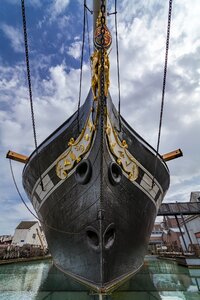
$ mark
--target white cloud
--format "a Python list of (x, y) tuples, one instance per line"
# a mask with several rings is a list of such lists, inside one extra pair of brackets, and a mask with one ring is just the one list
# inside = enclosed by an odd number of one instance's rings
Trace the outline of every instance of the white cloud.
[[(1, 217), (0, 234), (8, 232), (15, 228), (20, 219), (31, 219), (33, 218), (27, 210), (22, 208), (21, 201), (14, 187), (9, 168), (9, 161), (5, 158), (8, 150), (12, 150), (29, 156), (34, 149), (34, 145), (31, 118), (29, 98), (25, 77), (25, 73), (24, 66), (20, 64), (12, 67), (0, 66), (0, 71), (1, 75), (0, 80), (0, 139), (1, 146), (0, 153), (0, 163), (1, 167), (0, 172), (1, 182), (0, 180), (1, 206), (3, 208), (0, 212)], [(45, 80), (40, 80), (36, 77), (32, 77), (32, 87), (34, 108), (38, 143), (39, 144), (71, 115), (76, 109), (78, 104), (79, 84), (80, 70), (74, 69), (70, 69), (64, 64), (49, 67), (49, 77)], [(90, 75), (88, 65), (83, 67), (82, 103), (86, 96), (89, 89), (88, 83)], [(28, 201), (23, 189), (21, 182), (21, 176), (23, 165), (18, 163), (13, 164), (17, 182), (24, 197), (25, 201)], [(41, 61), (37, 61), (36, 67), (40, 67), (45, 65), (45, 61), (40, 57)]]
[(22, 31), (17, 28), (14, 27), (6, 24), (2, 24), (1, 26), (1, 30), (3, 31), (6, 36), (10, 41), (12, 47), (15, 52), (23, 52), (24, 50), (23, 43), (23, 36)]
[(72, 43), (68, 48), (67, 54), (68, 54), (75, 58), (75, 59), (79, 59), (81, 56), (81, 48), (82, 42), (80, 41), (76, 41)]
[(51, 21), (56, 20), (54, 19), (60, 15), (60, 14), (64, 13), (65, 9), (66, 9), (70, 2), (70, 0), (53, 0), (50, 8), (51, 16)]
[[(60, 30), (60, 32), (64, 32), (64, 34), (66, 38), (66, 39), (70, 39), (71, 37), (71, 33), (69, 29), (69, 26), (71, 26), (70, 21), (71, 23), (71, 19), (70, 16), (66, 15), (62, 15), (64, 16), (59, 16), (58, 20), (57, 18), (57, 23), (58, 27)], [(62, 37), (62, 34), (61, 35)]]

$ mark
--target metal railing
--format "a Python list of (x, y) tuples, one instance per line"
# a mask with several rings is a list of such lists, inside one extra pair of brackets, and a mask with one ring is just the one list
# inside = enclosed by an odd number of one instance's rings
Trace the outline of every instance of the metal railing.
[(200, 214), (200, 202), (186, 202), (182, 203), (176, 202), (178, 203), (162, 203), (160, 207), (157, 215), (159, 216), (176, 215), (196, 215)]

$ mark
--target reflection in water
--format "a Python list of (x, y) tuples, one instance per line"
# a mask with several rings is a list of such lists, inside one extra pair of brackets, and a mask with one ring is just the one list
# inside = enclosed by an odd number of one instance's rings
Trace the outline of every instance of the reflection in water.
[[(11, 299), (16, 300), (45, 300), (58, 300), (62, 299), (71, 300), (96, 300), (100, 298), (96, 295), (94, 295), (85, 287), (68, 278), (54, 267), (50, 261), (40, 262), (15, 264), (0, 266), (0, 299), (3, 300)], [(112, 294), (103, 297), (104, 300), (181, 300), (185, 299), (194, 300), (200, 299), (199, 287), (200, 285), (200, 269), (190, 270), (184, 267), (177, 266), (176, 264), (158, 260), (154, 258), (148, 257), (143, 268), (137, 275), (127, 282)]]
[(0, 299), (36, 299), (37, 293), (42, 283), (48, 275), (50, 263), (39, 262), (41, 263), (33, 262), (31, 264), (29, 263), (12, 264), (0, 266)]

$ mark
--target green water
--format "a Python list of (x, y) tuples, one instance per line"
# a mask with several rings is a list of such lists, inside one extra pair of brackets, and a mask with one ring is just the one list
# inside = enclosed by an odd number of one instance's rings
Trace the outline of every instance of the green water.
[[(17, 264), (5, 265), (0, 265), (0, 300), (27, 300), (31, 299), (44, 300), (96, 300), (100, 297), (96, 295), (92, 295), (90, 291), (85, 287), (76, 283), (65, 276), (53, 267), (51, 261), (46, 261), (42, 262), (22, 263)], [(158, 300), (162, 299), (167, 300), (183, 300), (181, 299), (195, 300), (200, 299), (200, 269), (188, 269), (184, 267), (178, 266), (174, 263), (154, 259), (149, 257), (145, 260), (145, 265), (141, 271), (134, 277), (122, 286), (111, 295), (103, 296), (103, 300)]]

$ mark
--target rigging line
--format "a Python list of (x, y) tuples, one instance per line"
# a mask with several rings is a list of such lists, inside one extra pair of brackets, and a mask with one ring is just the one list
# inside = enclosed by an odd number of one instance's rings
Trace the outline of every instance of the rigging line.
[(80, 133), (80, 124), (79, 120), (80, 110), (81, 97), (82, 87), (82, 77), (83, 61), (84, 52), (85, 40), (85, 31), (86, 15), (86, 0), (84, 0), (84, 8), (83, 21), (83, 25), (82, 42), (82, 47), (81, 56), (80, 77), (79, 93), (78, 108), (77, 116), (78, 120), (78, 130)]
[(28, 43), (28, 39), (26, 21), (25, 5), (24, 0), (21, 0), (22, 17), (23, 25), (24, 40), (25, 54), (26, 60), (27, 74), (28, 86), (29, 92), (29, 96), (31, 111), (32, 124), (34, 141), (36, 151), (37, 155), (37, 164), (38, 174), (40, 179), (42, 190), (44, 190), (44, 188), (41, 175), (41, 170), (39, 162), (38, 150), (37, 141), (36, 127), (35, 122), (34, 109), (33, 104), (32, 91), (31, 76), (30, 71), (29, 56)]
[(84, 5), (87, 10), (89, 11), (92, 16), (93, 12), (93, 11), (88, 8), (87, 4)]
[(115, 0), (115, 28), (116, 44), (117, 61), (117, 67), (118, 83), (118, 110), (119, 126), (119, 131), (121, 131), (121, 113), (120, 115), (121, 107), (121, 97), (120, 80), (120, 75), (119, 58), (119, 54), (118, 37), (118, 31), (117, 27), (118, 29), (117, 22), (117, 0)]
[[(88, 44), (89, 58), (90, 64), (90, 68), (91, 76), (92, 78), (92, 67), (91, 58), (90, 60), (91, 56), (91, 53), (90, 40), (89, 27), (88, 14), (86, 9), (86, 20), (87, 30)], [(86, 7), (87, 9), (87, 6)]]
[(172, 4), (173, 0), (169, 0), (169, 4), (168, 19), (167, 31), (166, 46), (165, 57), (164, 72), (163, 77), (162, 96), (161, 103), (160, 116), (159, 125), (158, 136), (156, 152), (156, 159), (155, 163), (154, 174), (152, 182), (152, 186), (153, 188), (157, 167), (157, 157), (159, 153), (159, 149), (160, 143), (161, 134), (163, 115), (164, 106), (165, 94), (166, 82), (167, 72), (168, 58), (169, 46), (170, 34), (171, 22), (172, 8)]
[(9, 159), (11, 173), (14, 184), (18, 194), (21, 200), (27, 209), (31, 214), (33, 217), (37, 219), (40, 223), (49, 228), (55, 231), (62, 233), (74, 235), (82, 233), (80, 232), (70, 232), (61, 230), (52, 226), (48, 224), (44, 221), (37, 217), (28, 206), (25, 201), (22, 195), (19, 190), (17, 183), (15, 179), (15, 177), (12, 165), (11, 159)]
[(112, 15), (117, 14), (117, 11), (110, 13), (108, 11), (107, 15), (109, 16)]
[(38, 217), (33, 213), (26, 203), (22, 196), (20, 192), (17, 184), (15, 178), (12, 165), (11, 159), (9, 159), (11, 173), (14, 184), (20, 198), (23, 203), (27, 209), (36, 219), (40, 221)]

